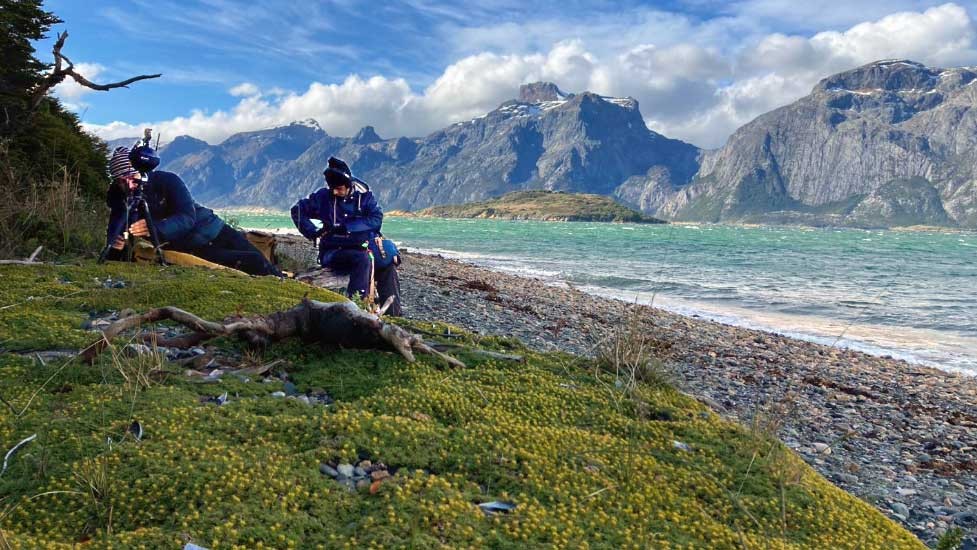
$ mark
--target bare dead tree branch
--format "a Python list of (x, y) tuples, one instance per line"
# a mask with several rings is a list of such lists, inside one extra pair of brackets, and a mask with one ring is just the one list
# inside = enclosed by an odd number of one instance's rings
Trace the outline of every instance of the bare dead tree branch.
[(61, 52), (68, 35), (67, 31), (60, 34), (52, 49), (52, 53), (54, 57), (54, 68), (37, 86), (32, 95), (29, 112), (33, 113), (47, 95), (49, 91), (69, 77), (70, 77), (80, 85), (98, 91), (107, 91), (112, 89), (126, 87), (135, 82), (148, 79), (159, 78), (162, 74), (142, 75), (136, 76), (122, 81), (104, 84), (93, 83), (82, 75), (75, 71), (73, 62)]

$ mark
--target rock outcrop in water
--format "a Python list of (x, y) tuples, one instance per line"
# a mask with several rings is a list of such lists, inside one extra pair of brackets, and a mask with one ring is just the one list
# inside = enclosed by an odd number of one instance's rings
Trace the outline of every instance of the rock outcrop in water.
[(187, 137), (178, 138), (162, 151), (165, 167), (181, 174), (199, 199), (217, 206), (255, 206), (286, 207), (320, 185), (322, 168), (330, 154), (349, 159), (356, 174), (369, 182), (386, 208), (406, 210), (483, 200), (519, 190), (540, 189), (604, 194), (663, 219), (864, 226), (923, 225), (977, 227), (977, 110), (977, 68), (932, 69), (910, 61), (881, 61), (823, 79), (807, 97), (761, 116), (736, 131), (724, 147), (709, 152), (647, 130), (635, 99), (600, 96), (592, 93), (568, 94), (550, 82), (522, 85), (519, 97), (480, 117), (457, 123), (422, 138), (380, 138), (372, 127), (365, 127), (351, 138), (330, 137), (313, 122), (235, 135), (215, 147)]
[(648, 216), (617, 203), (610, 198), (602, 195), (543, 191), (516, 191), (494, 199), (457, 205), (444, 205), (425, 208), (415, 213), (421, 217), (505, 219), (516, 220), (563, 221), (637, 223), (657, 224), (664, 221)]

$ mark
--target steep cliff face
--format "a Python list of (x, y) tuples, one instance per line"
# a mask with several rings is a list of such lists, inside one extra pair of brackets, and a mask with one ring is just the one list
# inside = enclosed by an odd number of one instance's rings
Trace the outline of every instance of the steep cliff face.
[(315, 121), (307, 120), (293, 123), (287, 126), (265, 130), (235, 134), (220, 144), (212, 146), (188, 136), (179, 136), (159, 151), (163, 161), (161, 168), (179, 174), (198, 201), (210, 204), (223, 204), (225, 199), (243, 190), (249, 189), (277, 167), (294, 161), (318, 141), (328, 137)]
[[(857, 225), (884, 225), (902, 219), (900, 225), (941, 221), (940, 225), (974, 226), (975, 208), (973, 162), (975, 158), (973, 145), (977, 137), (977, 88), (973, 87), (977, 72), (966, 68), (939, 70), (908, 61), (881, 61), (821, 80), (809, 96), (757, 118), (734, 133), (723, 148), (705, 153), (694, 184), (645, 208), (670, 218), (689, 219), (762, 221), (791, 210), (811, 223), (837, 223)], [(898, 194), (918, 203), (897, 207), (887, 198), (898, 187)], [(936, 193), (936, 198), (920, 184), (925, 181)], [(907, 188), (905, 181), (916, 182)]]

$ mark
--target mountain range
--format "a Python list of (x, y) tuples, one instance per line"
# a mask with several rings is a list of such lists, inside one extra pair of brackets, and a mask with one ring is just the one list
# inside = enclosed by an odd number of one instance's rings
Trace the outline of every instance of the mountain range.
[[(536, 189), (603, 194), (660, 218), (689, 221), (777, 223), (871, 227), (925, 225), (977, 228), (977, 68), (935, 69), (905, 59), (876, 62), (823, 79), (806, 97), (762, 115), (737, 130), (720, 149), (705, 150), (647, 129), (635, 99), (565, 93), (552, 83), (523, 84), (517, 98), (474, 120), (459, 122), (421, 138), (381, 138), (370, 125), (349, 138), (330, 136), (312, 119), (272, 129), (236, 134), (216, 146), (185, 135), (162, 147), (163, 168), (180, 174), (199, 202), (218, 207), (287, 207), (322, 184), (322, 169), (331, 154), (346, 159), (356, 175), (370, 184), (385, 209), (415, 210), (431, 206), (483, 200), (519, 190)], [(130, 145), (134, 139), (112, 141)]]

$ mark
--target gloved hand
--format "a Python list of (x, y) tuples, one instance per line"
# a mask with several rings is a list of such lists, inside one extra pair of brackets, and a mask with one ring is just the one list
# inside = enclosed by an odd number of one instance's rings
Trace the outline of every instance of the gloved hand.
[(320, 238), (328, 236), (330, 233), (330, 228), (325, 226), (320, 229), (312, 236), (310, 240), (314, 241)]

